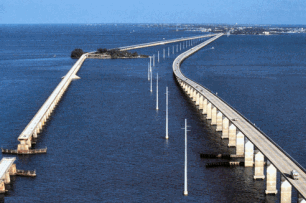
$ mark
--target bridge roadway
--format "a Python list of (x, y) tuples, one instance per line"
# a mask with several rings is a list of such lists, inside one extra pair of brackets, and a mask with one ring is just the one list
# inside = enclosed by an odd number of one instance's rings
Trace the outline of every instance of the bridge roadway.
[(121, 50), (121, 51), (125, 51), (129, 50), (142, 48), (146, 47), (162, 45), (172, 43), (183, 41), (198, 39), (203, 38), (211, 37), (217, 35), (215, 34), (206, 34), (208, 35), (193, 36), (195, 37), (178, 38), (176, 39), (166, 40), (154, 42), (146, 43), (135, 45), (121, 47), (117, 48)]
[[(18, 137), (18, 141), (21, 141), (16, 150), (2, 150), (2, 152), (8, 152), (20, 154), (28, 154), (41, 153), (45, 153), (47, 149), (41, 150), (34, 150), (30, 149), (35, 138), (37, 138), (37, 133), (41, 132), (42, 128), (64, 93), (73, 79), (78, 79), (79, 77), (75, 75), (81, 67), (83, 63), (87, 58), (89, 53), (86, 53), (81, 56), (69, 71), (62, 79), (61, 81), (32, 119)], [(124, 50), (128, 50), (160, 45), (163, 44), (172, 43), (180, 41), (198, 39), (213, 36), (217, 34), (207, 34), (209, 35), (204, 35), (192, 37), (183, 38), (160, 41), (142, 44), (135, 45), (123, 47), (119, 47), (119, 49)]]
[[(179, 83), (182, 82), (186, 83), (194, 88), (198, 92), (204, 96), (210, 102), (240, 130), (257, 148), (260, 151), (264, 154), (267, 158), (280, 172), (286, 179), (290, 182), (305, 199), (306, 197), (306, 176), (305, 169), (296, 161), (280, 147), (275, 143), (266, 135), (240, 113), (220, 98), (214, 94), (209, 90), (201, 85), (191, 80), (183, 75), (180, 70), (180, 64), (188, 57), (210, 43), (223, 35), (224, 34), (220, 34), (192, 48), (181, 54), (174, 60), (173, 65), (173, 71), (175, 76)], [(294, 169), (298, 172), (300, 176), (298, 180), (293, 180), (289, 175), (292, 169)]]

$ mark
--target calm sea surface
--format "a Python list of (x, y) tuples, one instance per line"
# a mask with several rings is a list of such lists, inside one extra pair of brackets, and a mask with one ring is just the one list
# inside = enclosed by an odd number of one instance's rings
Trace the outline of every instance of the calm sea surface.
[[(253, 168), (236, 167), (232, 168), (206, 168), (204, 164), (221, 160), (200, 159), (200, 153), (234, 153), (234, 149), (227, 147), (227, 140), (220, 140), (220, 134), (214, 131), (176, 84), (172, 72), (172, 62), (178, 53), (172, 54), (172, 44), (136, 50), (138, 53), (152, 55), (161, 52), (160, 61), (153, 70), (153, 93), (149, 92), (150, 86), (147, 75), (148, 59), (86, 60), (78, 74), (82, 79), (73, 81), (39, 136), (36, 148), (48, 147), (48, 154), (26, 156), (17, 156), (17, 169), (36, 170), (37, 178), (12, 177), (12, 182), (7, 187), (9, 191), (0, 197), (0, 201), (11, 202), (279, 202), (279, 196), (264, 196), (265, 181), (253, 181)], [(306, 167), (305, 151), (306, 77), (306, 48), (305, 35), (300, 34), (273, 36), (223, 36), (183, 62), (182, 71), (185, 75), (207, 87), (233, 106), (258, 126), (302, 165)], [(196, 32), (178, 32), (168, 27), (149, 27), (142, 25), (0, 25), (0, 145), (5, 148), (16, 148), (18, 143), (16, 139), (76, 60), (70, 58), (71, 51), (76, 48), (81, 48), (85, 51), (93, 51), (99, 48), (111, 48), (148, 42), (203, 34)], [(188, 186), (189, 196), (183, 197), (184, 141), (184, 132), (182, 128), (186, 117), (191, 128), (188, 134)], [(165, 141), (165, 87), (169, 86), (169, 140)], [(159, 111), (155, 110), (156, 96), (155, 83), (156, 73), (159, 73)], [(170, 45), (170, 56), (163, 59), (161, 53), (165, 47), (166, 51)], [(293, 189), (293, 200), (296, 201), (296, 191)], [(8, 155), (0, 154), (0, 158)]]

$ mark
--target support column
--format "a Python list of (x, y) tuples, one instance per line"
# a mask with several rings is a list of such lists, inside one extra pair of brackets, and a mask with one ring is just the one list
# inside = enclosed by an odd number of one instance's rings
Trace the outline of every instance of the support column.
[(5, 186), (4, 181), (1, 181), (0, 179), (0, 193), (5, 193)]
[(196, 89), (193, 89), (193, 92), (192, 101), (196, 102), (197, 93)]
[(306, 201), (303, 197), (302, 195), (298, 194), (298, 203), (306, 203)]
[(229, 136), (229, 119), (224, 116), (223, 118), (222, 133), (222, 137), (221, 137), (222, 139), (230, 137)]
[(191, 92), (192, 90), (190, 85), (188, 88), (187, 94), (188, 92), (188, 95), (191, 95)]
[(17, 171), (16, 166), (16, 164), (12, 164), (12, 165), (9, 170), (9, 174), (12, 175), (16, 175)]
[(236, 126), (232, 124), (231, 124), (229, 128), (229, 135), (228, 139), (229, 137), (229, 142), (228, 147), (235, 147), (236, 145)]
[(253, 167), (254, 163), (254, 146), (252, 142), (245, 137), (245, 167)]
[(10, 182), (10, 176), (9, 172), (5, 172), (5, 178), (4, 182), (5, 184), (9, 184)]
[(207, 119), (211, 119), (212, 117), (212, 104), (209, 102), (207, 102)]
[(20, 145), (19, 143), (17, 148), (18, 154), (20, 152), (29, 151), (29, 147), (26, 143), (26, 140), (20, 140)]
[(199, 109), (202, 110), (203, 110), (203, 102), (204, 98), (203, 95), (200, 94), (199, 99)]
[(265, 194), (277, 194), (278, 190), (277, 192), (276, 185), (277, 171), (273, 164), (268, 160), (267, 161), (267, 176), (266, 187)]
[(254, 179), (263, 179), (265, 178), (264, 171), (264, 158), (263, 154), (258, 150), (255, 150), (255, 170)]
[(196, 105), (199, 106), (200, 102), (200, 94), (201, 93), (197, 92), (196, 97)]
[(192, 92), (192, 96), (191, 97), (192, 101), (196, 101), (196, 91), (193, 87)]
[(38, 131), (34, 130), (33, 137), (36, 138), (37, 138), (37, 132)]
[(217, 123), (217, 108), (214, 106), (212, 106), (212, 116), (211, 125), (216, 125)]
[(221, 112), (219, 110), (217, 113), (217, 126), (216, 131), (222, 131), (223, 121), (223, 116)]
[(291, 203), (292, 187), (290, 183), (282, 176), (281, 177), (281, 198), (280, 202), (283, 203)]
[(32, 139), (30, 137), (27, 141), (26, 139), (26, 143), (29, 147), (30, 148), (31, 148), (32, 142), (31, 143)]
[(236, 156), (244, 156), (244, 141), (245, 137), (243, 133), (239, 131), (236, 136)]
[(207, 114), (207, 99), (205, 98), (203, 98), (203, 109), (202, 114)]

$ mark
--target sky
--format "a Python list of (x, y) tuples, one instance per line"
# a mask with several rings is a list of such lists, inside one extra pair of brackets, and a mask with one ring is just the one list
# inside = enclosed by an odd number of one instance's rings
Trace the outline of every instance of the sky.
[(306, 0), (184, 0), (157, 0), (153, 1), (147, 0), (54, 0), (0, 0), (0, 24), (18, 24), (81, 23), (198, 23), (207, 24), (211, 23), (240, 24), (275, 24), (306, 25)]

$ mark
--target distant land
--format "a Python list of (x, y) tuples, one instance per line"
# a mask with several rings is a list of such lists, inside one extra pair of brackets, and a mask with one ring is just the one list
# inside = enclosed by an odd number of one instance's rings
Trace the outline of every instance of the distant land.
[(299, 33), (306, 33), (306, 25), (246, 25), (232, 24), (234, 25), (226, 24), (142, 24), (136, 26), (145, 27), (166, 27), (173, 28), (173, 31), (191, 31), (209, 33), (224, 33), (236, 35), (267, 35)]
[(188, 25), (190, 26), (176, 26), (175, 32), (176, 31), (198, 31), (202, 32), (219, 33), (225, 33), (237, 35), (268, 35), (279, 34), (300, 33), (306, 33), (306, 26), (292, 26), (288, 25), (284, 26), (279, 25), (275, 26), (269, 25), (270, 26), (252, 25), (192, 25), (194, 26)]

